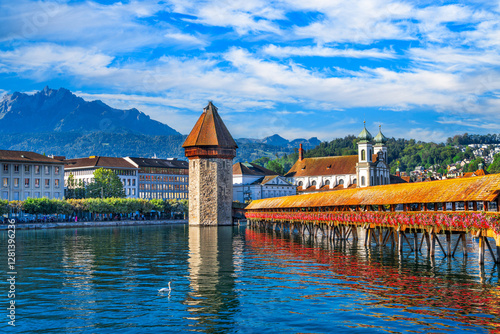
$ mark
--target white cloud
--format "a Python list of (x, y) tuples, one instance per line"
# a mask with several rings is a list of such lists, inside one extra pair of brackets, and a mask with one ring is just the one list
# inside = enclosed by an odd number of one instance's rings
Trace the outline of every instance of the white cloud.
[(100, 53), (79, 47), (71, 47), (69, 48), (56, 45), (46, 44), (40, 45), (28, 46), (9, 51), (0, 52), (0, 72), (10, 72), (28, 73), (41, 79), (54, 76), (54, 74), (64, 74), (68, 72), (73, 75), (82, 75), (84, 78), (90, 74), (94, 77), (99, 76), (110, 75), (113, 70), (108, 67), (114, 58)]
[(280, 47), (272, 44), (263, 48), (263, 52), (272, 56), (283, 58), (283, 57), (298, 56), (307, 57), (311, 56), (326, 57), (335, 57), (358, 58), (367, 58), (390, 59), (396, 58), (396, 53), (392, 50), (369, 49), (359, 50), (351, 48), (340, 49), (321, 46), (286, 47)]

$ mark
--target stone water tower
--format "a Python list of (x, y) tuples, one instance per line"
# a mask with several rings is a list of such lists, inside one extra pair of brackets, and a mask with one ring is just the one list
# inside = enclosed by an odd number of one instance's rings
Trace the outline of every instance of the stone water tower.
[(210, 101), (182, 146), (185, 150), (185, 155), (189, 160), (189, 225), (232, 225), (232, 199), (233, 195), (232, 178), (232, 160), (236, 155), (237, 145), (221, 119), (215, 106)]

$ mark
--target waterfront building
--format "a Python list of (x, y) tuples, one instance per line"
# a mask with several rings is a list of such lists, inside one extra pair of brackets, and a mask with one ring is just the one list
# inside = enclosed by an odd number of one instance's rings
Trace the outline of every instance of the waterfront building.
[(189, 171), (189, 165), (187, 161), (178, 160), (175, 158), (165, 159), (147, 158), (127, 157), (124, 159), (138, 169), (138, 197), (146, 199), (188, 199)]
[(285, 177), (280, 175), (275, 172), (253, 163), (237, 163), (233, 165), (233, 201), (237, 201), (244, 203), (250, 200), (264, 199), (265, 198), (296, 195), (296, 186), (288, 182)]
[(386, 137), (382, 134), (381, 129), (374, 139), (365, 126), (358, 136), (358, 155), (309, 158), (304, 158), (304, 151), (301, 144), (299, 148), (299, 159), (285, 175), (288, 181), (297, 186), (298, 193), (309, 193), (321, 191), (337, 190), (349, 188), (365, 187), (377, 185), (390, 184), (390, 171), (387, 159), (387, 154)]
[(98, 169), (102, 168), (111, 170), (119, 177), (123, 184), (125, 192), (127, 198), (138, 198), (138, 176), (139, 168), (123, 158), (115, 157), (91, 156), (87, 158), (78, 158), (65, 160), (64, 179), (66, 183), (70, 173), (74, 176), (75, 181), (83, 180), (84, 186), (94, 181), (94, 172)]
[(54, 159), (37, 153), (25, 151), (20, 151), (0, 150), (0, 165), (1, 193), (1, 198), (5, 200), (24, 200), (28, 198), (39, 198), (44, 197), (58, 199), (63, 198), (64, 192), (64, 163), (60, 160)]
[(232, 198), (233, 194), (232, 169), (232, 160), (236, 155), (237, 145), (219, 115), (216, 107), (210, 101), (182, 146), (185, 150), (185, 154), (189, 161), (189, 225), (232, 225)]

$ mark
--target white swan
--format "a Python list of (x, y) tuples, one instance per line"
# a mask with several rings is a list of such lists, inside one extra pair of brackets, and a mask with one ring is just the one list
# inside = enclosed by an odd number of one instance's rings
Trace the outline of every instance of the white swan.
[(158, 290), (159, 293), (168, 292), (172, 291), (171, 290), (170, 283), (172, 282), (168, 282), (168, 288), (162, 288)]

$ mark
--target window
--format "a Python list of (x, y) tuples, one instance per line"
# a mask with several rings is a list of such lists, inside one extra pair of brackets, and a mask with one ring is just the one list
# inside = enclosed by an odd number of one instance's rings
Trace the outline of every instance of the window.
[(54, 194), (54, 198), (57, 199), (59, 199), (60, 195), (60, 193), (59, 192), (55, 192)]
[(55, 179), (54, 182), (54, 187), (57, 188), (59, 187), (59, 179)]
[(19, 165), (15, 164), (17, 165), (14, 165), (14, 171), (15, 173), (19, 173)]
[(29, 192), (25, 192), (24, 194), (24, 198), (25, 200), (30, 197), (30, 193)]
[(353, 179), (353, 183), (352, 181), (353, 184), (357, 184), (357, 179)]
[(30, 179), (29, 178), (25, 178), (25, 182), (23, 183), (25, 183), (25, 187), (28, 188), (30, 184)]
[(50, 185), (50, 179), (45, 179), (45, 187), (49, 187)]
[(14, 187), (18, 188), (19, 186), (19, 178), (14, 178)]
[(132, 179), (132, 186), (135, 186), (136, 184), (136, 180), (134, 179)]
[(312, 181), (311, 185), (314, 186), (316, 186), (317, 182), (316, 184), (316, 181)]
[(4, 172), (8, 172), (9, 168), (8, 169), (9, 165), (7, 164), (3, 164), (3, 170)]
[(24, 167), (25, 173), (29, 173), (30, 171), (30, 166), (29, 165), (25, 165)]
[(135, 189), (132, 189), (132, 195), (136, 196), (135, 195)]
[(49, 175), (50, 173), (50, 166), (44, 166), (45, 174), (45, 175)]
[(344, 180), (342, 179), (339, 180), (339, 185), (343, 185), (344, 184)]
[(362, 150), (361, 153), (361, 159), (362, 161), (366, 160), (366, 154), (365, 150)]
[(128, 182), (128, 186), (131, 186), (131, 179), (128, 179), (127, 184)]
[(363, 175), (361, 178), (361, 185), (364, 186), (365, 184), (365, 178)]
[(35, 187), (38, 187), (36, 188), (40, 187), (40, 179), (35, 179)]
[(34, 195), (35, 198), (40, 198), (40, 192), (35, 192)]
[(34, 169), (35, 174), (40, 174), (40, 166), (36, 165), (35, 164)]
[(55, 167), (54, 168), (54, 173), (55, 175), (59, 175), (60, 169), (61, 168), (57, 166)]
[(44, 195), (44, 197), (49, 198), (50, 198), (50, 193), (49, 192), (45, 192)]
[(4, 191), (3, 193), (2, 191), (2, 199), (7, 200), (8, 200), (8, 192)]
[(299, 181), (298, 186), (301, 187), (303, 186), (303, 182), (301, 181)]
[(330, 180), (326, 180), (325, 183), (325, 185), (330, 185)]
[(13, 200), (14, 199), (15, 200), (19, 200), (20, 199), (19, 194), (19, 192), (14, 192)]
[(3, 178), (3, 187), (8, 187), (8, 178)]

